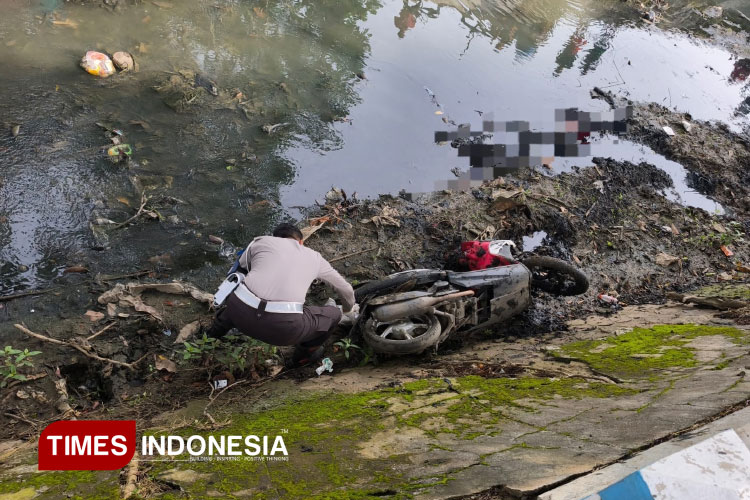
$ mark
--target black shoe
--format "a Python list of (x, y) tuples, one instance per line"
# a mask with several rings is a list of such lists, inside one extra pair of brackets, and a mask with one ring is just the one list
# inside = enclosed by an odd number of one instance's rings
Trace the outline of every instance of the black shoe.
[(306, 347), (297, 345), (295, 349), (292, 359), (293, 366), (298, 367), (304, 366), (317, 361), (321, 359), (325, 352), (324, 346), (320, 346)]
[(219, 339), (225, 336), (232, 327), (227, 327), (223, 325), (216, 321), (214, 321), (212, 325), (207, 329), (205, 331), (206, 336), (212, 338)]

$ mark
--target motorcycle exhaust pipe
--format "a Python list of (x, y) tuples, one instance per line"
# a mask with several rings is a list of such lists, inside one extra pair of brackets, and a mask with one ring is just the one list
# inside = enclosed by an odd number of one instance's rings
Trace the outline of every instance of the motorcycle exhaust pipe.
[(474, 295), (474, 290), (468, 290), (447, 295), (436, 297), (420, 297), (392, 304), (384, 305), (375, 308), (372, 313), (373, 318), (380, 322), (391, 322), (405, 317), (427, 313), (430, 308), (440, 303), (461, 298), (462, 297)]

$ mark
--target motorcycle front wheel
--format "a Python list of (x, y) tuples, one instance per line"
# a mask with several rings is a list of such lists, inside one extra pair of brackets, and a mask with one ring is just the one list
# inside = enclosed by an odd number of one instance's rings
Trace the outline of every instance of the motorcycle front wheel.
[(588, 277), (581, 271), (568, 262), (556, 258), (545, 256), (531, 256), (521, 262), (532, 272), (532, 287), (537, 288), (554, 295), (569, 296), (581, 294), (587, 291), (589, 284)]
[(420, 353), (433, 346), (440, 340), (442, 332), (441, 324), (435, 314), (426, 314), (420, 316), (404, 318), (393, 322), (378, 322), (372, 318), (367, 319), (362, 329), (365, 340), (372, 348), (377, 353), (400, 355)]

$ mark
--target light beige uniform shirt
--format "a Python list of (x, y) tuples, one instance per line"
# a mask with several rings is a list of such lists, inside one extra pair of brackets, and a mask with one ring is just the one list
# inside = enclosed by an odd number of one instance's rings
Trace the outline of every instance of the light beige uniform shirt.
[(318, 252), (300, 244), (294, 239), (269, 236), (261, 236), (253, 240), (240, 258), (240, 265), (249, 271), (245, 279), (245, 284), (250, 291), (260, 298), (269, 301), (283, 301), (304, 303), (307, 292), (314, 279), (320, 279), (332, 286), (342, 301), (344, 311), (349, 311), (355, 303), (353, 288)]

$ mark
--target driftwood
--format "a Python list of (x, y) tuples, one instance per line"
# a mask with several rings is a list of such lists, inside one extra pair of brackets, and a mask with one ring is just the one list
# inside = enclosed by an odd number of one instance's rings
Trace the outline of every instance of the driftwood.
[(126, 284), (118, 283), (115, 287), (99, 296), (97, 300), (102, 305), (113, 303), (121, 307), (133, 307), (136, 311), (147, 313), (159, 322), (163, 322), (163, 319), (157, 310), (143, 302), (141, 294), (146, 291), (152, 291), (170, 294), (187, 295), (198, 301), (207, 303), (210, 307), (213, 302), (213, 295), (202, 291), (196, 287), (187, 283), (175, 282), (168, 283), (132, 283)]
[(672, 292), (668, 292), (666, 295), (667, 298), (683, 303), (692, 303), (697, 305), (721, 310), (738, 309), (750, 306), (749, 302), (733, 299), (718, 297), (717, 296), (705, 297), (683, 294)]

